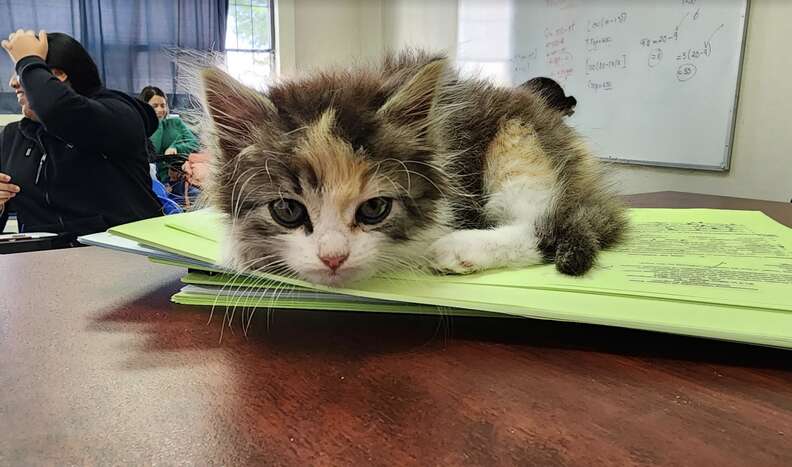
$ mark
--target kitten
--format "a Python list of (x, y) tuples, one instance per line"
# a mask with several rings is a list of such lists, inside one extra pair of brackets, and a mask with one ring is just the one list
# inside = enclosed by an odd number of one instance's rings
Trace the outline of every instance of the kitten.
[(626, 225), (623, 207), (603, 183), (599, 165), (572, 129), (563, 122), (561, 114), (547, 107), (542, 97), (526, 89), (497, 87), (485, 81), (460, 78), (442, 55), (410, 52), (387, 57), (379, 67), (325, 72), (275, 85), (262, 93), (249, 89), (215, 67), (203, 71), (203, 105), (210, 118), (210, 138), (215, 146), (213, 176), (207, 188), (209, 205), (228, 215), (227, 261), (232, 268), (287, 273), (315, 283), (337, 286), (381, 272), (407, 268), (466, 273), (494, 268), (526, 266), (553, 261), (560, 272), (579, 276), (591, 268), (599, 251), (619, 241)]

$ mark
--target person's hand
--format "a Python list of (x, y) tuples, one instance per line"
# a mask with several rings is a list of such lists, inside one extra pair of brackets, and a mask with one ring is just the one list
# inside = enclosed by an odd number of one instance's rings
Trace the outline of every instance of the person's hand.
[(10, 183), (11, 178), (8, 174), (0, 173), (0, 209), (2, 209), (7, 201), (13, 198), (20, 191), (20, 187), (16, 185)]
[(203, 153), (192, 153), (189, 156), (187, 161), (182, 165), (182, 170), (184, 173), (186, 180), (192, 185), (202, 187), (206, 181), (210, 171), (210, 155)]
[(208, 177), (210, 169), (209, 163), (201, 161), (195, 162), (188, 161), (186, 164), (189, 164), (189, 171), (185, 171), (187, 174), (187, 179), (190, 184), (200, 187), (204, 185)]
[(169, 155), (174, 155), (178, 154), (178, 152), (176, 148), (175, 148), (172, 147), (165, 150), (164, 155), (168, 156)]
[(30, 56), (36, 56), (45, 61), (48, 53), (48, 41), (46, 32), (41, 30), (38, 39), (32, 30), (25, 31), (20, 29), (15, 32), (10, 34), (7, 40), (3, 40), (0, 44), (6, 50), (14, 64), (23, 58)]

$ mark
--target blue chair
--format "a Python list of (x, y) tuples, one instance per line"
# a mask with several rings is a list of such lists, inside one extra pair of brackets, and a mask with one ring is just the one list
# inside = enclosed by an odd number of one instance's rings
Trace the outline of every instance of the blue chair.
[(179, 204), (170, 198), (164, 185), (160, 181), (153, 177), (152, 178), (152, 189), (158, 198), (163, 208), (163, 211), (165, 215), (177, 214), (183, 212), (183, 211)]

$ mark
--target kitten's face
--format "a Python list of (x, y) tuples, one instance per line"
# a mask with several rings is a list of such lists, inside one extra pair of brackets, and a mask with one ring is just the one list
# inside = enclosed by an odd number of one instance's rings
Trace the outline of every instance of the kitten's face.
[[(336, 286), (371, 276), (374, 272), (421, 265), (425, 246), (433, 240), (447, 210), (441, 193), (444, 180), (425, 141), (425, 126), (416, 124), (428, 114), (432, 94), (406, 103), (398, 86), (390, 91), (370, 78), (351, 83), (346, 90), (340, 82), (322, 80), (272, 89), (267, 99), (215, 72), (205, 74), (206, 102), (214, 121), (220, 157), (209, 189), (211, 203), (231, 218), (229, 258), (236, 269), (291, 273), (307, 281)], [(425, 104), (426, 113), (416, 121), (415, 105)], [(410, 105), (410, 119), (397, 112), (401, 104)], [(408, 89), (414, 99), (415, 89)]]

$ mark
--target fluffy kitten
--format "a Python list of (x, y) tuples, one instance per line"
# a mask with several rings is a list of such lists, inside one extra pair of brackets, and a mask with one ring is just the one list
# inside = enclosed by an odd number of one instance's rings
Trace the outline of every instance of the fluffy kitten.
[(553, 261), (560, 272), (577, 276), (591, 269), (599, 250), (618, 242), (626, 225), (622, 206), (603, 183), (598, 164), (575, 133), (562, 120), (562, 115), (546, 106), (542, 97), (524, 89), (497, 87), (485, 81), (461, 79), (442, 56), (413, 52), (387, 57), (379, 67), (325, 72), (275, 85), (262, 94), (244, 86), (216, 68), (203, 71), (203, 104), (210, 118), (215, 157), (214, 175), (207, 189), (209, 204), (229, 216), (227, 255), (230, 267), (288, 273), (315, 283), (339, 285), (385, 270), (417, 268), (460, 273), (503, 267), (518, 267)]

